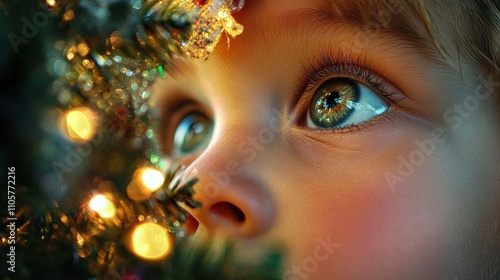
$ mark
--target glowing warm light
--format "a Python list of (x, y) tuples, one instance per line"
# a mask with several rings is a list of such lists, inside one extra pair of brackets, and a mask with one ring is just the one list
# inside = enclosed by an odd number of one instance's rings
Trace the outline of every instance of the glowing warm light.
[(60, 219), (62, 223), (63, 222), (65, 225), (68, 221), (68, 217), (67, 216), (63, 214)]
[(74, 53), (71, 52), (67, 54), (67, 58), (68, 60), (72, 60), (74, 57)]
[(66, 56), (66, 57), (68, 60), (72, 60), (75, 56), (76, 48), (74, 46), (70, 46), (64, 51)]
[(59, 124), (61, 131), (66, 138), (71, 141), (76, 142), (85, 142), (89, 140), (93, 137), (95, 130), (95, 120), (94, 113), (90, 109), (83, 107), (69, 110), (61, 116)]
[(78, 44), (76, 48), (77, 48), (77, 50), (81, 56), (84, 56), (88, 54), (90, 50), (88, 46), (84, 43), (79, 43), (81, 44)]
[(77, 234), (77, 243), (79, 246), (83, 246), (85, 242), (84, 238), (78, 233)]
[(151, 260), (155, 260), (160, 259), (164, 257), (170, 252), (172, 244), (169, 236), (167, 230), (163, 227), (154, 223), (148, 222), (138, 225), (134, 230), (132, 234), (132, 248), (134, 253), (141, 257), (145, 259)]
[(127, 188), (127, 195), (132, 199), (136, 201), (143, 201), (149, 198), (151, 194), (161, 188), (165, 180), (165, 178), (161, 171), (150, 167), (143, 167), (136, 170), (130, 183)]
[(54, 0), (47, 0), (46, 2), (49, 7), (52, 7), (56, 5), (56, 1)]
[(65, 21), (69, 21), (73, 19), (74, 18), (74, 14), (72, 10), (68, 10), (70, 11), (65, 12), (63, 16), (63, 20)]
[(225, 10), (220, 10), (217, 15), (218, 15), (218, 17), (225, 19), (227, 19), (229, 16), (230, 15), (228, 10), (224, 9)]
[(90, 209), (96, 212), (103, 218), (109, 218), (114, 217), (116, 213), (116, 209), (114, 203), (104, 196), (102, 195), (96, 195), (90, 200), (89, 205)]
[(73, 111), (68, 113), (66, 117), (67, 123), (68, 132), (71, 137), (74, 138), (86, 139), (90, 135), (91, 129), (91, 124), (89, 120), (85, 114), (80, 111)]
[(151, 168), (143, 168), (142, 172), (141, 173), (141, 179), (144, 185), (144, 187), (151, 191), (155, 191), (159, 189), (163, 184), (165, 180), (165, 178), (163, 174), (158, 170)]

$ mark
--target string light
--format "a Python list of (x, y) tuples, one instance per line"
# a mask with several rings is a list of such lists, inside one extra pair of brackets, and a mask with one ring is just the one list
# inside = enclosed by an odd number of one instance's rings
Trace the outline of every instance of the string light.
[(80, 107), (78, 108), (70, 109), (61, 116), (59, 120), (59, 128), (64, 137), (73, 142), (86, 142), (90, 140), (94, 135), (96, 126), (95, 121), (95, 116), (93, 112), (89, 109), (85, 107)]
[(132, 249), (135, 254), (142, 258), (149, 260), (157, 260), (165, 257), (171, 252), (172, 242), (170, 237), (168, 234), (167, 229), (157, 224), (151, 222), (147, 222), (139, 225), (135, 228), (132, 234)]
[(54, 0), (47, 0), (46, 2), (49, 7), (54, 7), (56, 5), (56, 1)]
[[(61, 114), (58, 120), (59, 131), (68, 140), (79, 144), (90, 141), (95, 137), (101, 119), (111, 119), (113, 131), (118, 131), (111, 137), (122, 136), (132, 140), (136, 149), (148, 148), (156, 139), (148, 123), (157, 116), (150, 103), (150, 86), (157, 76), (164, 76), (168, 74), (164, 67), (174, 58), (185, 55), (206, 59), (222, 36), (227, 33), (228, 39), (241, 33), (243, 28), (230, 14), (243, 6), (244, 0), (215, 0), (194, 2), (190, 0), (149, 1), (135, 0), (131, 2), (133, 7), (120, 16), (120, 20), (127, 29), (126, 37), (115, 30), (112, 16), (105, 20), (101, 15), (111, 10), (95, 1), (90, 1), (85, 9), (78, 9), (77, 1), (44, 0), (49, 10), (56, 12), (61, 19), (61, 25), (71, 34), (54, 45), (62, 55), (50, 65), (59, 78), (53, 87), (60, 102), (66, 106), (83, 106), (70, 109)], [(172, 253), (175, 234), (180, 237), (182, 232), (177, 230), (187, 215), (181, 204), (194, 208), (201, 206), (193, 197), (195, 177), (182, 181), (184, 170), (177, 168), (161, 173), (164, 164), (159, 152), (152, 148), (146, 155), (149, 162), (158, 168), (143, 167), (136, 170), (126, 190), (129, 200), (121, 194), (124, 186), (116, 187), (111, 183), (92, 180), (92, 191), (100, 193), (78, 203), (79, 215), (61, 217), (61, 223), (55, 226), (64, 225), (71, 229), (79, 257), (86, 258), (93, 273), (112, 278), (118, 275), (115, 268), (127, 267), (130, 258), (118, 253), (123, 245), (142, 259), (155, 260), (165, 258)], [(137, 164), (133, 158), (125, 163), (121, 155), (110, 154), (109, 160), (109, 177), (125, 171), (127, 163)], [(112, 34), (103, 39), (91, 32), (97, 26), (110, 27), (102, 34)], [(94, 156), (107, 156), (105, 152)]]
[(145, 167), (147, 168), (142, 168), (141, 173), (141, 179), (144, 185), (144, 187), (151, 191), (155, 191), (159, 189), (163, 184), (165, 180), (165, 178), (163, 174), (158, 170), (151, 168), (149, 168)]
[(148, 199), (152, 193), (160, 189), (163, 184), (165, 180), (163, 173), (156, 169), (149, 167), (143, 167), (138, 169), (137, 169), (132, 178), (131, 182), (127, 188), (127, 195), (132, 199), (136, 201), (142, 201)]
[(90, 200), (89, 204), (89, 208), (94, 211), (98, 213), (102, 218), (111, 218), (115, 216), (116, 212), (116, 208), (113, 202), (109, 200), (109, 199), (102, 195), (96, 195)]

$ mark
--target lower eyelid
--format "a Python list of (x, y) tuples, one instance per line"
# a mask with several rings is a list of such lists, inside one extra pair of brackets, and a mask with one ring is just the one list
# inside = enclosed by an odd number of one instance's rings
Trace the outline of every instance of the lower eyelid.
[(353, 133), (357, 132), (361, 130), (370, 130), (374, 128), (380, 123), (387, 122), (391, 122), (397, 117), (397, 113), (393, 107), (389, 107), (386, 112), (371, 119), (362, 123), (354, 125), (349, 125), (342, 127), (327, 129), (310, 128), (300, 125), (300, 128), (304, 130), (314, 132), (326, 136), (334, 134), (340, 134), (338, 135), (344, 134)]
[(332, 137), (334, 134), (330, 131), (325, 131), (321, 132), (318, 130), (312, 129), (296, 128), (299, 137), (305, 137), (316, 143), (327, 146), (329, 148), (337, 149), (342, 152), (347, 151), (360, 152), (363, 150), (360, 148), (350, 148), (352, 147), (343, 143), (351, 143), (350, 138), (347, 133), (335, 134), (336, 141), (332, 141)]

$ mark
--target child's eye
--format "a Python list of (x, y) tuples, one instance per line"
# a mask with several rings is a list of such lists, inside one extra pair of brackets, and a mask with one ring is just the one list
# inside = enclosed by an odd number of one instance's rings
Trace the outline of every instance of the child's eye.
[(375, 92), (359, 82), (346, 78), (333, 78), (321, 84), (315, 92), (308, 110), (307, 117), (306, 126), (311, 128), (324, 129), (342, 128), (357, 125), (368, 121), (375, 117), (384, 113), (390, 108), (390, 105)]
[(206, 146), (208, 143), (212, 135), (213, 123), (211, 119), (202, 113), (198, 112), (190, 112), (182, 118), (175, 129), (173, 141), (172, 152), (175, 154), (181, 155), (194, 152)]

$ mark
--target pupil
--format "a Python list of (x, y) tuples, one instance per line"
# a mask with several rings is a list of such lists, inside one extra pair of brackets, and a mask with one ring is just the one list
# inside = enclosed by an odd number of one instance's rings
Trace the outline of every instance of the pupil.
[(338, 91), (332, 91), (334, 92), (330, 92), (326, 98), (325, 102), (326, 104), (325, 108), (334, 108), (340, 102), (337, 102), (338, 98), (340, 98)]

